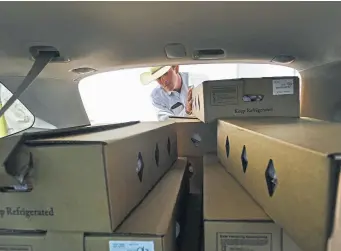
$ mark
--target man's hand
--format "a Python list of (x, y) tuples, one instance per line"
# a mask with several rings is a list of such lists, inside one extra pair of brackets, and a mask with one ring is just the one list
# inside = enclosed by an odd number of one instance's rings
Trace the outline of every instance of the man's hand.
[(186, 107), (185, 109), (187, 114), (189, 115), (192, 114), (192, 92), (193, 88), (190, 88), (188, 92), (187, 98)]

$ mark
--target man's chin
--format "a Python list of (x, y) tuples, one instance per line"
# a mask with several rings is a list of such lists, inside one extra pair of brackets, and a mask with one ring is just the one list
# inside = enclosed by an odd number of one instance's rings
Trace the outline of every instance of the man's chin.
[(168, 92), (170, 92), (174, 90), (174, 88), (170, 88), (170, 86), (166, 86), (168, 87), (164, 87), (164, 90)]

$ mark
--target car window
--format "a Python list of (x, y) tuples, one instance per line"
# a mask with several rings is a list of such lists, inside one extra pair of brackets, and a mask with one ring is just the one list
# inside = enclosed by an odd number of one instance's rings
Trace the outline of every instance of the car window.
[[(117, 123), (135, 120), (146, 121), (154, 121), (158, 119), (151, 101), (151, 93), (159, 85), (155, 81), (147, 85), (140, 84), (140, 74), (150, 69), (148, 66), (143, 68), (125, 69), (112, 72), (103, 73), (88, 77), (80, 81), (79, 88), (85, 109), (92, 124), (96, 124)], [(285, 66), (264, 64), (234, 64), (226, 63), (224, 64), (211, 64), (179, 65), (179, 72), (188, 73), (190, 82), (195, 86), (206, 80), (230, 79), (237, 78), (262, 77), (287, 76), (300, 76), (296, 70)]]
[[(57, 127), (39, 118), (34, 116), (32, 112), (19, 100), (16, 100), (0, 119), (0, 138), (22, 132), (26, 132), (39, 131), (45, 130), (56, 129)], [(0, 82), (0, 107), (4, 106), (9, 99), (12, 95), (12, 92), (2, 84)]]
[[(17, 99), (8, 110), (4, 114), (0, 119), (0, 137), (2, 137), (20, 132), (29, 128), (34, 124), (35, 119), (32, 113)], [(0, 84), (0, 107), (4, 106), (10, 98), (12, 94), (4, 85)]]

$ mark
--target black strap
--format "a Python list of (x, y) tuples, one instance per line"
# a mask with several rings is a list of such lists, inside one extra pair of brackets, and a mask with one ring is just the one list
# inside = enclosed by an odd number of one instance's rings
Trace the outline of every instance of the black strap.
[(47, 51), (45, 52), (41, 52), (37, 58), (36, 58), (34, 63), (32, 67), (26, 76), (22, 83), (0, 110), (0, 118), (11, 106), (22, 94), (30, 85), (34, 80), (41, 72), (50, 61), (56, 56), (55, 52), (51, 52)]

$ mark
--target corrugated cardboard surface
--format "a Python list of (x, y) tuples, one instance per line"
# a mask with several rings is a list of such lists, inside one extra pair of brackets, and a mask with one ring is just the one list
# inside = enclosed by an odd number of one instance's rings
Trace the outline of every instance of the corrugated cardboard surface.
[[(333, 226), (333, 231), (330, 238), (328, 242), (328, 251), (339, 251), (341, 248), (341, 200), (339, 199), (338, 199), (336, 203), (334, 219)], [(337, 198), (340, 198), (341, 198), (341, 187), (340, 182), (339, 182), (337, 190)], [(339, 181), (341, 177), (341, 174), (339, 174)]]
[(302, 251), (302, 249), (300, 249), (296, 243), (284, 232), (286, 231), (282, 231), (282, 244), (283, 242), (282, 247), (283, 245), (282, 251)]
[(181, 119), (169, 119), (172, 121), (176, 122), (177, 137), (178, 147), (178, 156), (193, 156), (202, 157), (205, 153), (216, 152), (217, 150), (217, 123), (215, 122), (210, 123), (206, 124), (197, 119)]
[(204, 92), (204, 83), (206, 83), (206, 81), (196, 87), (192, 90), (192, 101), (193, 99), (192, 106), (192, 114), (198, 118), (202, 121), (205, 121), (205, 106), (204, 101), (208, 100), (207, 99)]
[[(173, 167), (161, 180), (145, 199), (132, 213), (115, 233), (108, 233), (86, 234), (78, 232), (50, 232), (38, 234), (0, 234), (0, 250), (10, 250), (37, 251), (49, 251), (53, 250), (74, 251), (122, 251), (117, 247), (128, 246), (137, 248), (144, 246), (144, 251), (172, 251), (176, 250), (175, 237), (175, 221), (177, 220), (178, 202), (189, 192), (186, 188), (187, 170), (187, 160), (184, 158), (180, 158)], [(131, 249), (122, 249), (126, 251)]]
[(222, 165), (218, 163), (218, 159), (216, 155), (204, 155), (204, 220), (205, 250), (215, 250), (219, 251), (232, 250), (272, 251), (281, 251), (281, 230), (265, 213), (248, 194), (224, 169)]
[[(109, 232), (114, 230), (160, 178), (171, 166), (177, 158), (177, 145), (175, 127), (173, 123), (150, 123), (146, 122), (123, 128), (95, 133), (49, 139), (30, 141), (29, 145), (33, 158), (33, 171), (31, 179), (33, 190), (27, 193), (0, 193), (0, 228), (32, 230), (36, 229), (66, 231)], [(137, 172), (138, 156), (142, 156), (143, 164), (142, 171)]]
[(301, 98), (301, 116), (310, 117), (326, 120), (330, 120), (341, 121), (341, 87), (340, 83), (341, 73), (340, 69), (341, 63), (339, 60), (332, 63), (325, 64), (302, 71), (300, 73), (302, 81)]
[[(332, 123), (309, 119), (271, 118), (253, 118), (255, 119), (223, 120), (218, 121), (218, 155), (221, 162), (226, 168), (242, 185), (264, 209), (274, 221), (284, 228), (288, 234), (303, 250), (316, 251), (326, 250), (326, 243), (331, 227), (330, 223), (333, 219), (333, 209), (336, 198), (336, 188), (338, 180), (339, 170), (337, 162), (329, 155), (341, 151), (341, 124)], [(270, 196), (266, 180), (266, 171), (271, 159), (275, 169), (277, 180), (277, 185), (272, 196)], [(244, 147), (245, 147), (248, 163), (245, 173), (242, 166), (241, 156)], [(227, 156), (226, 146), (227, 136), (229, 144), (229, 155)]]
[[(216, 119), (222, 118), (239, 117), (266, 117), (270, 116), (291, 117), (299, 117), (300, 107), (299, 96), (299, 77), (274, 77), (272, 78), (249, 78), (224, 80), (206, 81), (193, 90), (193, 114), (204, 122), (210, 122)], [(253, 99), (259, 95), (261, 99)], [(245, 101), (251, 99), (255, 101)]]

